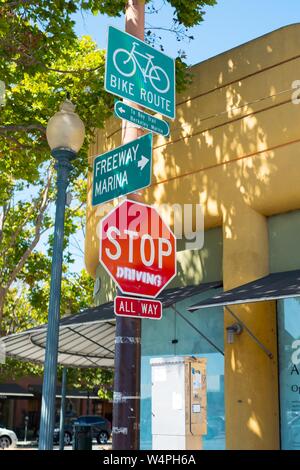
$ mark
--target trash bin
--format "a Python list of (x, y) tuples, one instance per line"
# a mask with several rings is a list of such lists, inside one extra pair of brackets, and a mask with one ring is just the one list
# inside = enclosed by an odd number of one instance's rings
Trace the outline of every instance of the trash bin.
[(80, 424), (75, 423), (74, 426), (73, 448), (73, 450), (92, 450), (92, 434), (91, 425), (89, 424)]

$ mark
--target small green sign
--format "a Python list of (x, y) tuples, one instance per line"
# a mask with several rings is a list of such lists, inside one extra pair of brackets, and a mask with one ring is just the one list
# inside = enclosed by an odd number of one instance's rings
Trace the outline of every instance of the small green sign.
[(168, 136), (170, 132), (169, 124), (165, 121), (157, 118), (136, 108), (130, 106), (120, 101), (117, 101), (114, 106), (115, 113), (119, 118), (124, 119), (140, 127), (142, 127), (155, 133), (160, 134), (164, 136)]
[(107, 54), (105, 72), (105, 87), (106, 91), (134, 102), (170, 118), (175, 119), (175, 61), (171, 58), (153, 48), (144, 42), (129, 34), (110, 26), (109, 28)]
[(107, 202), (115, 198), (137, 191), (150, 185), (151, 181), (152, 167), (152, 134), (149, 133), (131, 142), (116, 148), (104, 154), (97, 156), (94, 161), (93, 172), (92, 204), (93, 206)]

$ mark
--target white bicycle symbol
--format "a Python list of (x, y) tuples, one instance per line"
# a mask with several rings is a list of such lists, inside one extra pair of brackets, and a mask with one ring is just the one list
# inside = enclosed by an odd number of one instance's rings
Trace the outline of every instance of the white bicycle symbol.
[[(145, 83), (148, 77), (151, 84), (155, 90), (161, 93), (167, 93), (170, 88), (170, 81), (165, 71), (160, 67), (153, 64), (153, 60), (154, 56), (147, 53), (145, 54), (136, 51), (136, 47), (140, 44), (134, 41), (131, 51), (122, 48), (114, 50), (113, 59), (114, 66), (120, 74), (126, 77), (130, 77), (135, 74), (138, 67), (142, 73)], [(142, 67), (139, 56), (147, 60), (146, 67)]]

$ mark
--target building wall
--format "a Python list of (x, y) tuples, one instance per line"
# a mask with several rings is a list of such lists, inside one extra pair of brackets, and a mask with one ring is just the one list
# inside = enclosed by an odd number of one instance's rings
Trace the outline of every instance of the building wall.
[(300, 269), (300, 251), (299, 247), (300, 231), (300, 211), (294, 211), (274, 216), (268, 218), (269, 242), (270, 272), (276, 272)]
[[(185, 93), (177, 97), (177, 116), (171, 127), (171, 138), (155, 137), (154, 142), (153, 183), (143, 193), (143, 200), (158, 207), (162, 204), (203, 204), (206, 229), (222, 228), (222, 276), (226, 290), (265, 275), (284, 264), (277, 245), (277, 254), (270, 253), (270, 245), (275, 246), (276, 215), (300, 209), (299, 175), (300, 171), (299, 153), (300, 149), (300, 107), (291, 102), (292, 82), (297, 79), (300, 62), (300, 24), (294, 24), (280, 29), (192, 67), (193, 83)], [(274, 302), (237, 306), (234, 311), (273, 353), (273, 360), (269, 359), (245, 333), (232, 344), (225, 343), (225, 385), (227, 432), (227, 448), (275, 449), (279, 448), (279, 433), (276, 306)], [(89, 180), (85, 259), (88, 271), (95, 277), (98, 264), (99, 241), (97, 235), (97, 224), (108, 207), (91, 208), (91, 173)], [(97, 132), (95, 142), (91, 149), (90, 164), (94, 156), (121, 144), (120, 122), (112, 117), (105, 129)], [(199, 263), (192, 274), (195, 283), (202, 279), (201, 267)], [(232, 323), (232, 319), (225, 310), (224, 328)], [(162, 211), (165, 221), (173, 226), (173, 218)], [(185, 279), (192, 262), (186, 261)], [(297, 257), (288, 265), (299, 267)], [(207, 265), (214, 270), (214, 263), (208, 260)]]
[[(298, 126), (300, 107), (291, 103), (291, 84), (297, 78), (296, 71), (300, 63), (299, 48), (299, 25), (295, 24), (278, 30), (192, 67), (193, 83), (186, 93), (177, 97), (177, 119), (172, 123), (170, 139), (159, 136), (154, 137), (154, 150), (153, 181), (151, 186), (143, 192), (145, 202), (161, 204), (166, 202), (170, 204), (199, 203), (203, 204), (206, 228), (225, 225), (227, 234), (232, 240), (235, 236), (232, 216), (239, 210), (240, 214), (248, 207), (266, 216), (297, 209), (300, 205), (300, 196), (297, 190), (297, 170), (300, 164), (296, 157), (300, 146)], [(99, 242), (97, 234), (97, 226), (109, 204), (92, 209), (90, 202), (92, 175), (90, 171), (89, 182), (85, 260), (88, 271), (95, 276), (98, 263)], [(120, 120), (111, 118), (104, 130), (97, 131), (94, 144), (90, 150), (90, 165), (94, 156), (121, 144)]]

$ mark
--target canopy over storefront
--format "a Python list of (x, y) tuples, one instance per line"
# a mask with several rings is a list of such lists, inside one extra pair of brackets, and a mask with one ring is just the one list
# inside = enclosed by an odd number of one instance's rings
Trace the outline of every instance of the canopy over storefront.
[[(94, 368), (113, 368), (114, 362), (115, 314), (114, 316), (113, 301), (103, 305), (87, 309), (77, 314), (62, 318), (60, 322), (59, 331), (59, 337), (58, 360), (59, 364), (69, 367)], [(44, 359), (46, 343), (47, 325), (45, 324), (26, 331), (8, 336), (3, 339), (6, 350), (6, 355), (24, 361), (39, 363), (43, 363)], [(218, 288), (222, 286), (222, 282), (212, 282), (193, 286), (167, 289), (158, 298), (166, 308), (184, 299), (212, 289)]]
[(191, 312), (203, 308), (232, 305), (237, 304), (242, 304), (254, 302), (267, 301), (300, 296), (300, 270), (273, 273), (259, 279), (222, 293), (200, 302), (193, 306), (187, 309)]
[[(16, 383), (5, 383), (0, 385), (0, 399), (7, 398), (23, 399), (34, 398), (42, 395), (42, 385), (29, 385), (26, 387), (20, 385)], [(66, 397), (73, 399), (100, 399), (97, 393), (96, 389), (91, 392), (84, 390), (73, 389), (66, 391)], [(56, 395), (57, 398), (61, 398), (62, 394), (61, 386), (57, 386)]]

